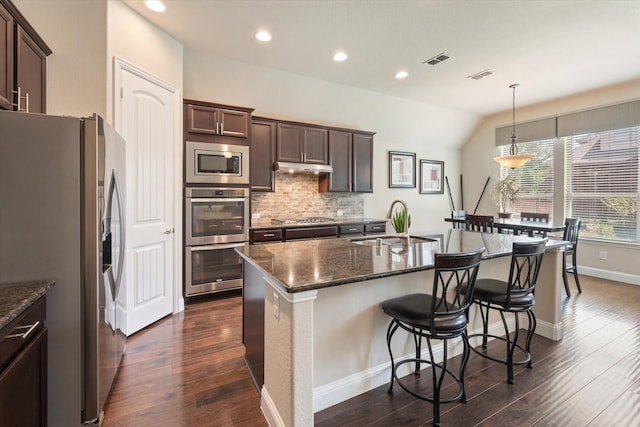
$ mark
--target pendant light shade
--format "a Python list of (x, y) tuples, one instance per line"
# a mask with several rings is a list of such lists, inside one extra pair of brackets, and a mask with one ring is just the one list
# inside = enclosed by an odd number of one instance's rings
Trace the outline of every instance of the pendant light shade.
[(502, 166), (513, 169), (522, 166), (534, 157), (527, 154), (518, 154), (518, 149), (516, 143), (517, 139), (515, 129), (515, 90), (518, 84), (513, 84), (508, 87), (512, 88), (513, 94), (513, 104), (512, 115), (513, 119), (512, 123), (511, 143), (509, 155), (495, 157), (494, 160), (501, 164)]

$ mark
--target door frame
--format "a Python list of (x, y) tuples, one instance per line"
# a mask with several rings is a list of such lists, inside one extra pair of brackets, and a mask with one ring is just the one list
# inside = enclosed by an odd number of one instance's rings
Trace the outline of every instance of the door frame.
[(120, 134), (122, 123), (121, 117), (122, 111), (121, 105), (122, 95), (122, 72), (127, 71), (168, 91), (173, 94), (173, 106), (175, 113), (173, 117), (174, 141), (173, 153), (174, 157), (174, 182), (173, 186), (174, 206), (174, 264), (173, 268), (174, 274), (174, 301), (173, 314), (184, 311), (184, 297), (182, 293), (182, 276), (183, 222), (183, 214), (182, 210), (183, 200), (182, 189), (183, 163), (182, 136), (183, 132), (182, 125), (181, 90), (139, 68), (115, 55), (113, 61), (114, 70), (113, 101), (114, 127)]

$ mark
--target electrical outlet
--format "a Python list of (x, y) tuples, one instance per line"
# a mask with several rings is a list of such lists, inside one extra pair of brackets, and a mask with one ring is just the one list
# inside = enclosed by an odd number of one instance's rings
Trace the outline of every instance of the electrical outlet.
[(338, 210), (337, 212), (337, 216), (343, 216), (344, 212), (342, 210)]
[(600, 260), (606, 260), (607, 258), (607, 252), (605, 251), (601, 251), (600, 250), (599, 255)]
[(260, 213), (253, 213), (252, 215), (252, 219), (260, 219), (260, 215), (261, 217)]
[(273, 301), (273, 312), (274, 316), (278, 321), (279, 319), (280, 312), (279, 307), (279, 295), (275, 292), (273, 292), (272, 303)]

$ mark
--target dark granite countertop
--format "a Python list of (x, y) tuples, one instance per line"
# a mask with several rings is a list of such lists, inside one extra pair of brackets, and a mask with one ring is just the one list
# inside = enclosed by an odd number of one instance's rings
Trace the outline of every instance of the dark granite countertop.
[(332, 218), (332, 222), (300, 224), (284, 224), (272, 223), (270, 219), (252, 220), (250, 228), (255, 230), (260, 229), (289, 228), (314, 227), (337, 225), (359, 224), (363, 223), (364, 224), (384, 222), (389, 221), (386, 219), (379, 219), (360, 217), (350, 217), (344, 216), (342, 217)]
[[(259, 268), (280, 283), (286, 292), (293, 293), (419, 271), (433, 268), (434, 253), (450, 253), (470, 251), (485, 247), (484, 260), (510, 255), (513, 242), (537, 240), (533, 238), (503, 234), (470, 232), (459, 229), (448, 228), (439, 232), (426, 232), (410, 233), (412, 236), (428, 237), (431, 241), (415, 242), (407, 249), (403, 249), (401, 245), (365, 245), (357, 244), (347, 239), (323, 239), (274, 243), (266, 245), (250, 245), (235, 249), (243, 258)], [(548, 240), (547, 249), (563, 247), (565, 243), (559, 240)]]
[(39, 281), (34, 281), (15, 283), (0, 284), (0, 328), (4, 327), (17, 317), (47, 292), (47, 290), (56, 283), (52, 280), (41, 280)]

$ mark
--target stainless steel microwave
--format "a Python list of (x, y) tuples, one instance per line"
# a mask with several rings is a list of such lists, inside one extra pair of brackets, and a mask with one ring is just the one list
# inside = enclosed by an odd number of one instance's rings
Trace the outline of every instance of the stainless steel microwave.
[(249, 147), (247, 146), (213, 143), (209, 143), (186, 141), (185, 148), (185, 180), (187, 184), (194, 183), (221, 184), (249, 184)]

